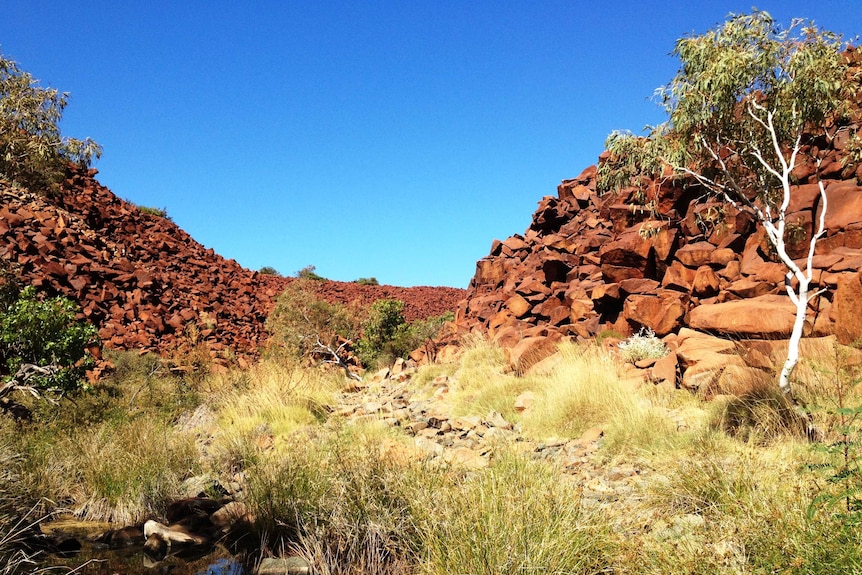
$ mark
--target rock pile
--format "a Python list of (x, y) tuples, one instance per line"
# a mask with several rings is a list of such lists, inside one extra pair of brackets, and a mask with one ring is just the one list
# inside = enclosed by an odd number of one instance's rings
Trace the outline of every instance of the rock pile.
[[(290, 279), (253, 272), (201, 245), (167, 218), (149, 214), (116, 196), (95, 179), (96, 170), (85, 171), (71, 166), (65, 192), (58, 198), (47, 198), (0, 183), (0, 258), (12, 264), (25, 283), (34, 284), (49, 293), (65, 295), (80, 303), (85, 318), (95, 324), (105, 345), (116, 349), (173, 350), (190, 341), (189, 326), (196, 326), (190, 338), (206, 344), (217, 363), (234, 353), (240, 356), (255, 356), (265, 339), (264, 322), (276, 298)], [(364, 306), (383, 296), (405, 300), (405, 314), (411, 319), (453, 311), (464, 291), (452, 288), (401, 288), (320, 282), (322, 298), (346, 303), (356, 300)]]
[[(789, 337), (796, 309), (785, 293), (786, 268), (774, 255), (762, 229), (750, 214), (724, 202), (705, 199), (704, 189), (672, 179), (654, 180), (613, 193), (596, 193), (597, 167), (592, 165), (574, 179), (563, 181), (555, 195), (542, 198), (527, 231), (493, 243), (489, 255), (478, 262), (466, 299), (460, 304), (452, 334), (481, 329), (510, 351), (513, 367), (524, 369), (553, 351), (556, 342), (565, 337), (588, 339), (610, 334), (623, 337), (648, 327), (660, 337), (706, 333), (725, 338), (771, 340)], [(787, 217), (789, 252), (803, 267), (822, 207), (818, 182), (824, 183), (827, 200), (826, 235), (817, 242), (812, 291), (825, 290), (811, 302), (806, 336), (835, 336), (845, 345), (862, 337), (862, 163), (854, 163), (845, 150), (860, 127), (858, 123), (834, 129), (834, 138), (817, 137), (801, 150), (799, 164), (793, 173), (794, 187)]]

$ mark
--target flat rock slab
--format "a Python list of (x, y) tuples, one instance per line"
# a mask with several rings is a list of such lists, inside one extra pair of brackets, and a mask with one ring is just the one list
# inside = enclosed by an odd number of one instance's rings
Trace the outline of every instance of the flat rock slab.
[(722, 334), (742, 336), (748, 338), (782, 338), (789, 337), (794, 323), (796, 308), (787, 296), (766, 295), (748, 299), (700, 306), (693, 309), (689, 315), (689, 327), (696, 330)]

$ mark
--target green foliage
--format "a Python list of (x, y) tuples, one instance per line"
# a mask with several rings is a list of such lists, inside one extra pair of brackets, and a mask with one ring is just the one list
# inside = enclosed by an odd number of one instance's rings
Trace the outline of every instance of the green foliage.
[(357, 315), (346, 306), (339, 304), (331, 304), (319, 298), (314, 290), (315, 279), (301, 278), (291, 282), (279, 297), (275, 307), (267, 319), (266, 327), (270, 334), (270, 342), (272, 351), (278, 350), (295, 359), (308, 358), (318, 351), (320, 344), (337, 349), (339, 340), (354, 340), (358, 334), (359, 322)]
[(18, 64), (0, 55), (0, 175), (22, 186), (49, 193), (57, 191), (64, 177), (67, 163), (72, 162), (87, 166), (101, 155), (101, 147), (89, 138), (81, 140), (61, 136), (59, 125), (69, 95), (50, 88), (44, 88), (28, 73), (20, 69)]
[(436, 337), (443, 324), (454, 319), (454, 314), (449, 312), (440, 316), (417, 320), (409, 323), (405, 320), (403, 313), (404, 303), (398, 300), (383, 299), (372, 303), (367, 319), (362, 323), (362, 336), (357, 345), (359, 357), (364, 366), (390, 363), (399, 357), (406, 358), (409, 353), (423, 345), (427, 340)]
[(309, 265), (296, 272), (296, 277), (302, 279), (312, 280), (319, 281), (325, 281), (326, 278), (316, 273), (316, 267), (313, 265)]
[(639, 137), (627, 131), (613, 131), (606, 140), (605, 147), (611, 154), (607, 160), (600, 162), (597, 173), (597, 191), (601, 194), (625, 188), (633, 185), (640, 187), (642, 177), (661, 173), (662, 165), (661, 159), (664, 139), (653, 137), (649, 138)]
[(369, 277), (371, 278), (361, 278), (357, 279), (355, 283), (359, 284), (360, 285), (371, 285), (375, 286), (379, 284), (378, 280), (374, 277)]
[(359, 357), (363, 364), (370, 365), (386, 346), (391, 344), (400, 330), (404, 329), (406, 322), (403, 312), (404, 303), (398, 300), (382, 299), (376, 301), (371, 305), (368, 317), (362, 324), (362, 336), (358, 344)]
[(145, 214), (151, 215), (163, 218), (171, 221), (171, 218), (168, 216), (166, 208), (159, 208), (143, 206), (137, 206), (137, 209), (141, 212)]
[(818, 460), (809, 467), (818, 475), (820, 491), (811, 503), (809, 515), (819, 509), (836, 510), (836, 515), (842, 520), (862, 527), (862, 449), (859, 444), (862, 439), (862, 405), (852, 405), (857, 386), (862, 382), (862, 371), (849, 367), (846, 355), (836, 347), (835, 365), (833, 369), (818, 368), (819, 374), (831, 380), (832, 387), (831, 404), (824, 409), (828, 428), (822, 441), (813, 445)]
[(53, 366), (58, 369), (52, 373), (35, 375), (27, 380), (26, 384), (39, 390), (65, 393), (78, 391), (85, 387), (84, 377), (86, 369), (92, 365), (93, 359), (86, 349), (97, 341), (97, 332), (94, 326), (76, 319), (78, 308), (74, 302), (62, 297), (39, 299), (33, 286), (29, 286), (21, 290), (16, 300), (0, 307), (0, 375), (5, 383), (12, 380), (22, 365), (29, 364), (41, 367)]
[(714, 193), (727, 194), (746, 204), (754, 190), (767, 205), (774, 205), (781, 169), (790, 159), (789, 155), (807, 128), (823, 126), (828, 118), (841, 117), (852, 93), (841, 51), (845, 47), (839, 36), (798, 20), (783, 30), (766, 12), (757, 11), (747, 15), (734, 15), (723, 25), (702, 35), (681, 38), (673, 53), (680, 59), (681, 67), (673, 80), (655, 94), (668, 112), (669, 122), (652, 128), (646, 137), (637, 137), (629, 133), (615, 132), (608, 139), (609, 158), (600, 169), (599, 189), (606, 191), (631, 185), (632, 179), (640, 175), (659, 176), (666, 165), (673, 167), (677, 173), (695, 177), (699, 183)]
[(278, 271), (273, 267), (271, 266), (262, 266), (264, 267), (260, 268), (259, 273), (263, 275), (279, 275)]

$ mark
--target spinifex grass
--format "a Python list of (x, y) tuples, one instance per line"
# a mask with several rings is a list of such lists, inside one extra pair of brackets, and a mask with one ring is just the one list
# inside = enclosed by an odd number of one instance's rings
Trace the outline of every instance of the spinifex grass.
[(166, 504), (181, 494), (180, 485), (183, 480), (199, 472), (200, 466), (193, 438), (157, 420), (141, 418), (120, 425), (100, 424), (88, 428), (72, 430), (68, 437), (58, 438), (32, 447), (28, 454), (26, 477), (33, 495), (49, 495), (83, 519), (129, 524), (162, 514)]
[(574, 484), (562, 480), (555, 469), (515, 454), (506, 454), (487, 469), (456, 480), (441, 481), (445, 476), (439, 475), (433, 488), (421, 489), (411, 501), (411, 508), (416, 524), (418, 569), (424, 575), (446, 575), (454, 573), (468, 573), (480, 575), (553, 573), (558, 574), (583, 574), (600, 572), (612, 563), (613, 545), (601, 518), (583, 510)]
[(255, 520), (251, 530), (267, 549), (291, 549), (305, 556), (323, 573), (401, 573), (405, 567), (413, 531), (410, 523), (409, 502), (417, 472), (413, 465), (382, 447), (393, 445), (387, 434), (370, 428), (352, 427), (331, 431), (322, 430), (294, 437), (287, 449), (262, 455), (255, 465), (247, 470), (249, 481), (247, 504)]

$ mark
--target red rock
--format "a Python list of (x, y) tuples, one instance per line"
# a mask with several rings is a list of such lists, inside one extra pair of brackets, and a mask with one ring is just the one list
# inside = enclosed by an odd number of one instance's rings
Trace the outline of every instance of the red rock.
[[(834, 182), (826, 187), (827, 205), (825, 222), (827, 229), (835, 231), (862, 226), (862, 187), (858, 186), (855, 181)], [(818, 208), (818, 219), (822, 207), (822, 203)]]
[(710, 305), (701, 305), (691, 310), (688, 319), (688, 325), (693, 329), (715, 333), (754, 338), (783, 338), (789, 336), (794, 322), (796, 309), (787, 296), (766, 295), (753, 298)]
[(523, 373), (535, 364), (556, 352), (561, 337), (557, 333), (544, 336), (525, 337), (509, 350), (508, 355), (510, 366), (518, 372)]
[(569, 311), (569, 318), (572, 323), (576, 323), (587, 318), (594, 309), (593, 301), (586, 299), (572, 300)]
[(731, 248), (719, 248), (710, 253), (709, 264), (721, 266), (727, 266), (732, 261), (736, 260), (737, 255)]
[(679, 328), (686, 313), (687, 307), (687, 297), (683, 294), (671, 291), (661, 291), (658, 296), (632, 295), (626, 298), (624, 306), (623, 317), (631, 323), (641, 326), (645, 326), (653, 330), (657, 336), (662, 337)]
[(662, 287), (686, 292), (690, 292), (695, 278), (695, 271), (686, 267), (675, 259), (667, 269), (662, 280)]
[(515, 317), (522, 317), (530, 311), (531, 305), (522, 296), (515, 294), (506, 300), (505, 304)]
[(862, 271), (855, 274), (843, 277), (838, 283), (835, 293), (831, 313), (831, 317), (834, 322), (835, 334), (841, 344), (848, 345), (862, 342)]
[(699, 267), (696, 272), (692, 285), (692, 294), (702, 297), (709, 297), (717, 294), (720, 288), (720, 284), (719, 279), (711, 267), (705, 265)]
[(769, 294), (774, 289), (770, 284), (758, 281), (747, 279), (742, 279), (732, 283), (726, 287), (728, 291), (741, 298), (751, 298)]
[(656, 361), (650, 369), (650, 375), (652, 380), (656, 383), (666, 382), (675, 387), (678, 373), (678, 359), (676, 353), (672, 351)]
[(697, 242), (683, 246), (677, 250), (676, 257), (681, 263), (690, 268), (696, 268), (710, 263), (710, 258), (716, 247), (708, 242)]
[(627, 294), (656, 294), (660, 284), (656, 280), (645, 278), (634, 278), (621, 281), (618, 285), (621, 291)]

